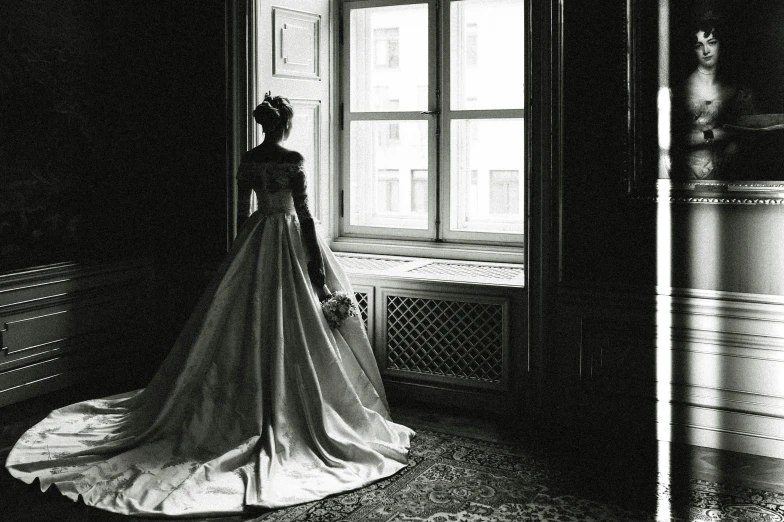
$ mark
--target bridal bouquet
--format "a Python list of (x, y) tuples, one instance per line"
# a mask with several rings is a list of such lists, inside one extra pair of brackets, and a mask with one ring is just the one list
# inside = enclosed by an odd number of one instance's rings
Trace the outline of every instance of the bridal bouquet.
[(325, 316), (330, 327), (335, 328), (340, 327), (347, 318), (359, 315), (359, 310), (357, 305), (346, 292), (337, 291), (328, 299), (321, 304), (322, 309)]

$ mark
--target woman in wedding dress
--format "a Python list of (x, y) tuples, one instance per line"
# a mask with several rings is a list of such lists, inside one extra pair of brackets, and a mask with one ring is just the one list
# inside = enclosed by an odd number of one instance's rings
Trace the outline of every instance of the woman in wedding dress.
[(360, 317), (350, 317), (338, 328), (330, 328), (319, 304), (335, 290), (352, 294), (350, 284), (330, 250), (318, 236), (308, 208), (302, 156), (281, 146), (290, 129), (293, 112), (287, 98), (269, 96), (253, 113), (265, 134), (264, 143), (244, 154), (238, 173), (240, 219), (248, 216), (251, 191), (255, 191), (260, 208), (244, 221), (231, 250), (204, 293), (167, 358), (146, 388), (99, 400), (90, 400), (58, 409), (25, 433), (11, 451), (5, 464), (12, 475), (30, 484), (37, 478), (43, 491), (54, 484), (65, 496), (108, 511), (127, 514), (182, 516), (233, 514), (252, 508), (275, 508), (311, 501), (363, 486), (393, 474), (406, 466), (412, 430), (391, 420), (378, 368)]

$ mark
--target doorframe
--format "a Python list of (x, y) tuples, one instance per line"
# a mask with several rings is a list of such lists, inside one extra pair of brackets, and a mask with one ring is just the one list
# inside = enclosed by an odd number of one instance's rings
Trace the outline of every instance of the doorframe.
[(226, 224), (227, 236), (226, 252), (230, 249), (237, 232), (237, 189), (235, 175), (240, 163), (241, 155), (249, 148), (254, 130), (249, 109), (256, 96), (257, 87), (250, 74), (250, 63), (255, 63), (255, 55), (256, 51), (253, 47), (253, 39), (250, 34), (254, 0), (227, 0), (225, 13), (226, 85), (227, 142), (226, 147), (226, 189), (227, 207)]
[(558, 260), (560, 211), (558, 199), (561, 158), (561, 128), (562, 42), (563, 0), (532, 0), (529, 13), (532, 35), (530, 59), (533, 72), (528, 106), (531, 108), (529, 142), (531, 154), (528, 175), (528, 215), (526, 235), (526, 275), (528, 327), (530, 391), (528, 398), (530, 413), (536, 417), (547, 418), (553, 406), (547, 385), (548, 375), (557, 369), (552, 367), (551, 359), (553, 344), (550, 327), (554, 320), (557, 285), (559, 274)]

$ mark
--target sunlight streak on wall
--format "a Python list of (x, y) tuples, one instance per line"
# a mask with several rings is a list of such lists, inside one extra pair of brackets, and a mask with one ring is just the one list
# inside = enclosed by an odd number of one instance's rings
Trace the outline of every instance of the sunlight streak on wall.
[[(671, 335), (672, 321), (671, 292), (672, 248), (671, 217), (669, 201), (669, 187), (660, 185), (658, 191), (657, 222), (657, 296), (656, 319), (656, 387), (657, 409), (656, 417), (657, 441), (671, 441), (672, 410), (671, 406), (672, 356)], [(669, 0), (659, 0), (659, 64), (658, 68), (659, 88), (657, 103), (658, 113), (659, 173), (669, 172), (669, 152), (671, 139), (670, 128), (669, 55)], [(657, 466), (658, 476), (661, 485), (668, 489), (670, 473), (670, 459), (669, 444), (658, 444)], [(671, 507), (668, 496), (658, 494), (656, 520), (670, 520)]]

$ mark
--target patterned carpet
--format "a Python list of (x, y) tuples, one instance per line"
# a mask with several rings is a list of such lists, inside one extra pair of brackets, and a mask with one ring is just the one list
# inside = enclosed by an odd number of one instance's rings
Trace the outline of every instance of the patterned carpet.
[[(585, 451), (597, 447), (596, 442), (584, 441), (582, 446), (564, 449), (562, 444), (530, 440), (522, 447), (483, 441), (414, 426), (418, 434), (412, 443), (410, 465), (395, 476), (362, 489), (316, 502), (268, 512), (247, 513), (231, 517), (193, 518), (190, 522), (522, 522), (718, 522), (784, 522), (784, 492), (765, 491), (734, 484), (728, 478), (721, 484), (687, 476), (688, 464), (674, 469), (673, 482), (657, 480), (655, 465), (650, 465), (656, 453), (638, 446), (627, 453), (608, 442), (604, 451)], [(0, 476), (0, 520), (19, 522), (119, 522), (125, 520), (149, 521), (154, 519), (123, 516), (101, 511), (67, 499), (52, 489), (44, 494), (34, 485), (29, 486), (9, 476), (3, 467)], [(676, 455), (672, 460), (675, 466), (688, 460)], [(0, 451), (0, 461), (4, 461), (6, 451)], [(8, 439), (15, 439), (15, 432)]]
[[(576, 466), (563, 456), (537, 455), (508, 446), (418, 428), (418, 435), (412, 445), (410, 466), (398, 475), (360, 490), (312, 503), (267, 513), (255, 518), (255, 522), (323, 522), (327, 521), (408, 522), (527, 522), (553, 521), (562, 522), (711, 521), (747, 521), (784, 522), (784, 494), (725, 486), (696, 479), (688, 480), (684, 491), (670, 491), (670, 487), (648, 477), (613, 477), (610, 481), (612, 489), (607, 491), (607, 481), (598, 479), (607, 470), (587, 469)], [(655, 517), (656, 506), (669, 506), (666, 516)]]

